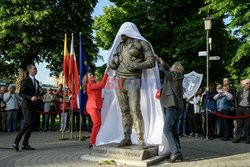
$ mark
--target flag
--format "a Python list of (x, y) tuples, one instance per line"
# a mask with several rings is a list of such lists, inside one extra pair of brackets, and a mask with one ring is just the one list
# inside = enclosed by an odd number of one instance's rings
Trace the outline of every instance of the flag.
[(65, 34), (64, 45), (64, 53), (63, 68), (63, 76), (65, 77), (65, 81), (64, 81), (68, 87), (69, 75), (69, 71), (68, 73), (69, 69), (69, 54), (67, 46), (67, 34)]
[(71, 45), (70, 52), (69, 70), (69, 89), (70, 89), (72, 94), (71, 105), (72, 108), (78, 108), (77, 101), (77, 99), (79, 91), (79, 78), (77, 62), (74, 49), (74, 37), (72, 33)]
[(87, 100), (88, 96), (87, 98), (87, 93), (83, 91), (83, 87), (82, 82), (84, 75), (86, 75), (88, 71), (88, 66), (85, 52), (84, 51), (82, 44), (82, 37), (80, 32), (79, 47), (79, 51), (80, 55), (79, 62), (79, 70), (80, 78), (79, 83), (80, 87), (79, 94), (79, 104), (80, 114), (83, 115), (85, 107), (86, 107)]

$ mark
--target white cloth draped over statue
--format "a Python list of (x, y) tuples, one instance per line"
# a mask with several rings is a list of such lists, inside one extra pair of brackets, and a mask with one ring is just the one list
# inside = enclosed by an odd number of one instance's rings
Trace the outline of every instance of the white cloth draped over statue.
[[(152, 85), (145, 89), (141, 89), (141, 110), (144, 122), (144, 133), (145, 143), (148, 145), (159, 145), (159, 155), (168, 154), (170, 153), (169, 144), (166, 138), (163, 133), (164, 117), (161, 105), (159, 100), (155, 98), (156, 91), (160, 84), (158, 65), (156, 61), (156, 65), (154, 68), (150, 69), (143, 70), (141, 79), (149, 82), (153, 82), (153, 87)], [(124, 137), (122, 123), (122, 117), (121, 112), (114, 88), (112, 89), (104, 89), (104, 98), (103, 105), (101, 110), (102, 124), (96, 140), (96, 145), (103, 145), (111, 143), (119, 143)], [(149, 43), (153, 51), (152, 46), (140, 33), (134, 23), (128, 22), (124, 22), (120, 28), (116, 36), (112, 46), (108, 53), (109, 59), (108, 65), (112, 59), (112, 55), (116, 52), (116, 49), (122, 40), (121, 37), (122, 34), (135, 39), (143, 40)], [(133, 144), (138, 144), (137, 137), (133, 127), (131, 138)], [(109, 78), (113, 78), (116, 72), (110, 69), (109, 74)]]

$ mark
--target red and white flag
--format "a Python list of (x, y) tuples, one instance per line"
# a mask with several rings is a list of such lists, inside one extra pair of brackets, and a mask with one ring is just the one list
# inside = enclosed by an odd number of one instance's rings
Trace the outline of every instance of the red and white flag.
[(69, 70), (69, 88), (71, 91), (72, 96), (71, 103), (71, 107), (74, 108), (78, 108), (77, 102), (77, 98), (79, 91), (79, 81), (78, 66), (75, 54), (74, 47), (74, 37), (72, 33), (71, 45), (70, 52)]

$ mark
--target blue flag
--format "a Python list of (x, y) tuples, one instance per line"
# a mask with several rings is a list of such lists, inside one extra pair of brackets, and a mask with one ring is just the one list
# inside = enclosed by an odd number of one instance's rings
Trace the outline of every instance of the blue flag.
[(83, 115), (85, 107), (86, 107), (86, 105), (88, 97), (86, 91), (84, 94), (83, 89), (82, 81), (85, 74), (86, 76), (88, 71), (88, 66), (85, 52), (84, 51), (82, 44), (82, 37), (80, 32), (79, 48), (80, 50), (79, 67), (80, 81), (79, 79), (80, 84), (79, 82), (80, 87), (79, 96), (79, 104), (80, 114)]

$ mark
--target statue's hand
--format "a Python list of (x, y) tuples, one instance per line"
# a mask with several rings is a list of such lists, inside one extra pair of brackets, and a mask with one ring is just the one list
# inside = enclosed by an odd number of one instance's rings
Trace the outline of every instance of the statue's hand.
[(129, 71), (133, 71), (137, 69), (138, 69), (138, 64), (136, 63), (130, 63), (132, 64), (127, 64), (127, 68)]
[(113, 58), (114, 64), (119, 65), (119, 56), (114, 56)]
[(113, 57), (109, 65), (109, 66), (112, 70), (116, 70), (118, 68), (119, 64), (119, 57), (115, 55), (114, 57), (113, 55)]

